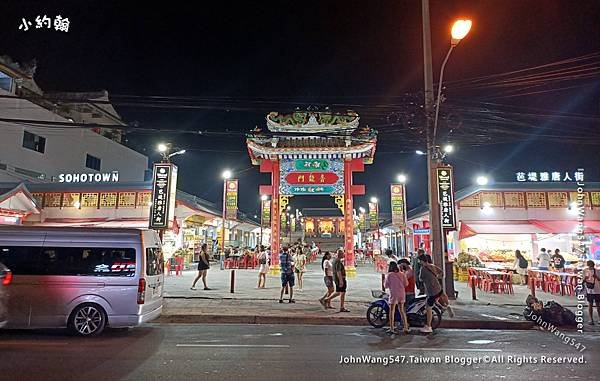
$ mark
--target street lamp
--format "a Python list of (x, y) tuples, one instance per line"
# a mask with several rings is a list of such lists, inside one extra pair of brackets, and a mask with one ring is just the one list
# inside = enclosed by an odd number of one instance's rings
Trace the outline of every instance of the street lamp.
[(441, 265), (443, 272), (443, 290), (453, 295), (454, 291), (448, 291), (446, 285), (444, 248), (444, 232), (441, 225), (440, 208), (437, 198), (437, 178), (435, 172), (442, 157), (436, 144), (436, 140), (444, 70), (453, 49), (468, 33), (472, 24), (471, 20), (460, 20), (454, 23), (451, 35), (451, 45), (441, 66), (436, 99), (433, 98), (433, 76), (431, 50), (431, 34), (429, 4), (429, 0), (422, 0), (423, 39), (424, 65), (424, 83), (427, 145), (428, 196), (430, 229), (431, 229), (432, 255), (434, 263)]
[(450, 144), (446, 144), (448, 145), (445, 145), (443, 149), (446, 154), (452, 153), (454, 149), (454, 147)]
[(226, 192), (227, 180), (231, 178), (232, 174), (231, 170), (224, 170), (221, 175), (224, 181), (223, 184), (223, 191), (222, 214), (222, 223), (221, 234), (222, 238), (221, 243), (221, 256), (220, 254), (221, 262), (221, 270), (225, 269), (224, 268), (225, 244), (225, 235), (226, 213)]
[(186, 154), (186, 150), (184, 149), (182, 150), (180, 150), (176, 152), (170, 154), (166, 157), (170, 158), (176, 155)]
[(476, 183), (481, 186), (487, 185), (489, 181), (489, 179), (485, 176), (481, 175), (476, 178)]
[(426, 153), (421, 150), (417, 150), (414, 152), (418, 155), (426, 155)]
[(440, 70), (440, 74), (438, 82), (438, 86), (437, 97), (436, 101), (434, 122), (433, 137), (433, 147), (435, 147), (435, 143), (436, 137), (438, 120), (440, 104), (441, 100), (441, 92), (443, 80), (444, 70), (447, 62), (454, 48), (468, 33), (470, 29), (472, 24), (472, 20), (457, 20), (453, 25), (451, 32), (451, 44), (449, 49), (443, 62)]
[(402, 174), (399, 174), (397, 177), (398, 182), (402, 184), (405, 184), (407, 180), (407, 179), (406, 175)]

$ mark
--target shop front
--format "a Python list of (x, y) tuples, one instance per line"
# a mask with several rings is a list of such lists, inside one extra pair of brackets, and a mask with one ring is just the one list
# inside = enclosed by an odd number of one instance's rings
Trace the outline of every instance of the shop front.
[[(588, 259), (600, 260), (598, 245), (600, 238), (600, 183), (587, 183), (584, 191), (579, 193), (583, 197), (582, 208), (577, 207), (578, 193), (574, 184), (562, 183), (498, 183), (489, 186), (467, 188), (456, 193), (456, 206), (458, 225), (458, 230), (449, 232), (446, 237), (447, 248), (450, 259), (457, 259), (459, 254), (468, 254), (470, 262), (479, 262), (487, 267), (512, 268), (515, 257), (515, 250), (519, 250), (532, 263), (536, 263), (539, 252), (543, 248), (554, 252), (557, 248), (565, 258), (568, 267), (580, 264), (580, 252), (584, 251)], [(427, 211), (421, 210), (417, 213), (409, 213), (409, 222), (412, 226), (412, 240), (415, 246), (428, 242), (428, 238), (416, 233), (428, 227)], [(579, 231), (579, 219), (583, 221), (584, 231)]]
[[(82, 227), (148, 228), (150, 211), (152, 186), (152, 182), (76, 183), (0, 183), (0, 218), (0, 224), (13, 224), (47, 226)], [(216, 244), (222, 223), (221, 211), (217, 205), (184, 192), (177, 191), (172, 229), (165, 231), (163, 239), (165, 259), (180, 254), (188, 263), (197, 260), (201, 245), (206, 243), (210, 251), (216, 250)], [(258, 224), (240, 215), (239, 221), (227, 221), (226, 237), (240, 246), (250, 246), (256, 244)]]

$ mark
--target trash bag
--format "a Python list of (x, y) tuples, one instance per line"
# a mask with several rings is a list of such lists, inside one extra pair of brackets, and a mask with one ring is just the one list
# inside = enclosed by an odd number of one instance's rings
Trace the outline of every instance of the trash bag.
[(559, 304), (553, 301), (548, 301), (543, 309), (542, 315), (542, 319), (547, 322), (554, 325), (559, 326), (563, 326), (563, 307)]
[(576, 326), (577, 324), (576, 317), (575, 313), (568, 309), (564, 308), (563, 309), (562, 316), (563, 320), (563, 324), (567, 326)]

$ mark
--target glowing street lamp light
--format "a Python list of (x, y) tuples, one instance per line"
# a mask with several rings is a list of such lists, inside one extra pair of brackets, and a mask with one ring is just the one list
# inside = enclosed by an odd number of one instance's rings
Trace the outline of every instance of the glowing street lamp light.
[(168, 145), (164, 143), (161, 143), (157, 145), (157, 148), (158, 152), (162, 153), (166, 153), (168, 149)]
[(230, 170), (226, 170), (222, 172), (222, 178), (226, 180), (231, 178), (232, 176), (232, 172)]
[(488, 177), (484, 176), (478, 176), (476, 179), (476, 183), (481, 186), (487, 185), (489, 181)]
[(448, 145), (445, 145), (443, 149), (444, 151), (444, 152), (448, 154), (453, 152), (454, 148), (451, 144), (446, 144)]
[(421, 150), (417, 150), (414, 152), (418, 155), (426, 155), (426, 153)]
[(405, 184), (407, 180), (407, 176), (403, 174), (399, 174), (397, 177), (398, 182), (402, 183), (400, 184)]
[(375, 197), (371, 197), (370, 200), (371, 203), (378, 203), (378, 199)]
[(468, 34), (470, 30), (472, 25), (472, 21), (467, 19), (468, 20), (456, 20), (452, 27), (451, 32), (452, 37), (451, 42), (452, 45), (456, 45)]

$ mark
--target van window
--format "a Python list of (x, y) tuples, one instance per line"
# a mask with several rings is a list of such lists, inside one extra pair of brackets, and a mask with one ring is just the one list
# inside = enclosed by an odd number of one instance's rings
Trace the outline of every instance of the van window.
[(136, 259), (135, 248), (101, 248), (79, 247), (54, 247), (6, 246), (0, 248), (0, 261), (9, 267), (15, 275), (64, 275), (87, 276), (127, 276), (131, 277), (135, 275)]
[(146, 275), (150, 276), (155, 275), (159, 275), (163, 273), (164, 262), (162, 250), (157, 247), (151, 247), (146, 249)]

